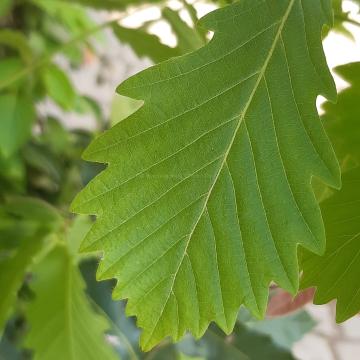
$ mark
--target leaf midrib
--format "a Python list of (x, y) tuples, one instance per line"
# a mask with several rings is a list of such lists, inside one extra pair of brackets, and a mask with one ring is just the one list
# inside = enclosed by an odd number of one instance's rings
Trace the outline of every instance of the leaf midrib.
[(168, 296), (150, 335), (147, 343), (144, 347), (149, 343), (156, 328), (158, 323), (162, 316), (173, 290), (177, 275), (179, 271), (184, 259), (187, 254), (187, 250), (191, 239), (195, 231), (197, 226), (205, 211), (213, 190), (222, 171), (226, 162), (231, 149), (241, 125), (246, 116), (254, 97), (265, 74), (270, 61), (278, 43), (281, 38), (281, 33), (292, 10), (296, 0), (290, 0), (289, 4), (281, 21), (268, 55), (259, 73), (259, 75), (252, 91), (236, 126), (234, 133), (224, 154), (223, 160), (220, 164), (218, 171), (216, 174), (213, 182), (204, 201), (204, 204), (194, 225), (190, 233), (186, 243), (183, 255), (176, 270), (173, 275), (173, 279)]

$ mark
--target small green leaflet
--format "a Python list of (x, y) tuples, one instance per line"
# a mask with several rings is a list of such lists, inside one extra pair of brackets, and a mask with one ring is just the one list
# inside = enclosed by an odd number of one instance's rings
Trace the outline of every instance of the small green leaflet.
[(98, 215), (97, 221), (82, 243), (82, 251), (104, 251), (104, 256), (98, 270), (98, 279), (116, 278), (115, 299), (128, 298), (127, 314), (137, 316), (138, 326), (144, 329), (141, 338), (142, 349), (149, 350), (167, 335), (178, 341), (187, 330), (197, 337), (202, 336), (211, 321), (215, 321), (227, 334), (233, 330), (240, 304), (245, 304), (257, 317), (264, 314), (267, 302), (269, 282), (273, 281), (294, 294), (298, 288), (297, 244), (301, 245), (314, 252), (321, 253), (325, 247), (325, 233), (320, 211), (311, 186), (312, 176), (319, 177), (333, 187), (340, 187), (340, 171), (335, 155), (318, 117), (315, 102), (318, 93), (334, 99), (337, 93), (322, 50), (321, 33), (323, 25), (332, 21), (331, 1), (326, 0), (244, 0), (208, 14), (199, 24), (215, 33), (208, 45), (190, 54), (167, 61), (144, 71), (125, 81), (118, 89), (120, 94), (144, 101), (144, 105), (135, 113), (95, 140), (83, 155), (86, 160), (109, 163), (108, 168), (92, 181), (75, 200), (72, 207), (75, 212)]
[(34, 300), (29, 304), (26, 312), (30, 325), (30, 330), (27, 337), (25, 346), (34, 351), (34, 359), (49, 360), (77, 360), (82, 359), (95, 360), (104, 359), (109, 360), (117, 358), (110, 346), (105, 343), (104, 332), (109, 326), (106, 319), (93, 311), (84, 292), (84, 282), (76, 263), (65, 246), (57, 245), (34, 269), (34, 278), (32, 287), (36, 295)]

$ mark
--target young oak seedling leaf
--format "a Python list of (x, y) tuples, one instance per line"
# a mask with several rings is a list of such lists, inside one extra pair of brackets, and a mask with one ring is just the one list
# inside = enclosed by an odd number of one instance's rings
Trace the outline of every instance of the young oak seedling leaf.
[(326, 64), (321, 42), (322, 26), (332, 22), (331, 2), (327, 0), (245, 0), (208, 14), (200, 24), (215, 33), (209, 44), (190, 54), (169, 60), (144, 71), (125, 81), (118, 89), (120, 94), (144, 101), (144, 105), (135, 113), (98, 138), (89, 146), (84, 155), (86, 160), (109, 163), (108, 168), (92, 181), (73, 202), (73, 210), (80, 213), (95, 214), (99, 217), (82, 244), (82, 251), (102, 251), (104, 256), (98, 270), (98, 279), (117, 278), (114, 299), (127, 298), (127, 315), (137, 315), (138, 325), (143, 329), (141, 343), (144, 350), (149, 350), (167, 335), (178, 341), (187, 330), (197, 337), (202, 336), (211, 321), (215, 321), (226, 333), (232, 332), (240, 304), (245, 304), (256, 316), (262, 316), (266, 308), (269, 282), (273, 281), (294, 294), (298, 288), (297, 244), (317, 253), (324, 251), (325, 235), (320, 210), (313, 193), (311, 180), (314, 175), (334, 187), (340, 187), (339, 167), (330, 143), (318, 118), (315, 102), (320, 93), (334, 100), (336, 94), (334, 83)]

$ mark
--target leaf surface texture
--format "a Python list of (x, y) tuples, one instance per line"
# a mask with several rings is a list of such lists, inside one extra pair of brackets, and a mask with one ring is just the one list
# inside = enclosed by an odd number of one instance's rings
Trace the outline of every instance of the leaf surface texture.
[(144, 328), (140, 342), (146, 351), (170, 334), (176, 341), (188, 330), (198, 337), (205, 333), (210, 321), (214, 321), (227, 333), (232, 332), (240, 304), (244, 304), (260, 317), (266, 309), (269, 282), (273, 281), (294, 294), (298, 287), (297, 244), (319, 253), (324, 250), (325, 236), (321, 215), (311, 187), (311, 178), (315, 175), (336, 188), (340, 185), (339, 169), (333, 150), (318, 118), (315, 102), (318, 93), (333, 98), (336, 94), (334, 84), (326, 64), (321, 42), (321, 29), (332, 18), (330, 1), (296, 0), (245, 0), (208, 14), (199, 24), (215, 33), (208, 45), (190, 54), (167, 61), (144, 71), (125, 81), (117, 90), (123, 95), (144, 101), (144, 105), (135, 113), (95, 140), (84, 154), (86, 160), (109, 163), (108, 168), (90, 183), (73, 203), (73, 211), (95, 215), (99, 217), (82, 244), (82, 250), (105, 252), (98, 271), (98, 279), (117, 278), (114, 298), (128, 298), (127, 314), (137, 316), (139, 326)]

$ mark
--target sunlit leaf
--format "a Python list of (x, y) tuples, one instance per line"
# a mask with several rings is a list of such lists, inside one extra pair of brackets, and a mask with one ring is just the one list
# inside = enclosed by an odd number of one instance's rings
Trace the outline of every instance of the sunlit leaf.
[(120, 94), (144, 101), (144, 106), (94, 141), (84, 154), (86, 160), (109, 163), (107, 170), (93, 180), (74, 202), (73, 208), (76, 212), (99, 215), (97, 220), (82, 244), (82, 250), (105, 252), (98, 271), (98, 279), (116, 278), (115, 299), (128, 298), (127, 315), (137, 315), (137, 325), (144, 329), (141, 339), (142, 348), (149, 350), (167, 335), (178, 341), (188, 330), (198, 338), (203, 335), (212, 320), (228, 334), (234, 327), (239, 307), (243, 302), (256, 316), (262, 316), (266, 308), (269, 284), (272, 280), (293, 294), (298, 288), (297, 244), (319, 254), (325, 248), (325, 233), (320, 210), (311, 187), (312, 176), (319, 177), (333, 187), (340, 187), (339, 167), (331, 146), (319, 120), (315, 104), (319, 92), (333, 99), (336, 95), (333, 80), (327, 67), (321, 43), (321, 31), (324, 23), (331, 24), (331, 1), (295, 0), (246, 0), (213, 12), (201, 20), (202, 25), (215, 33), (208, 45), (190, 54), (161, 63), (125, 81), (119, 88)]

